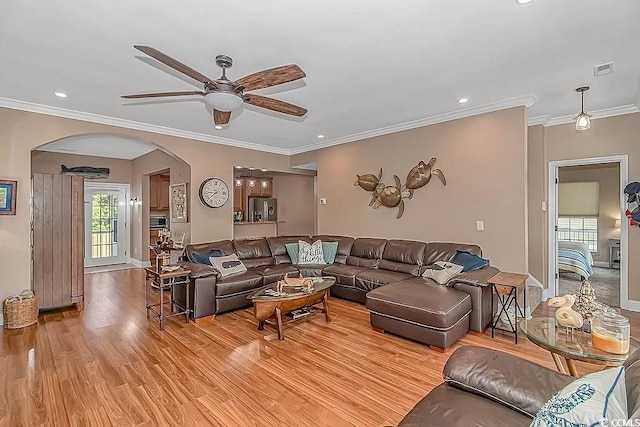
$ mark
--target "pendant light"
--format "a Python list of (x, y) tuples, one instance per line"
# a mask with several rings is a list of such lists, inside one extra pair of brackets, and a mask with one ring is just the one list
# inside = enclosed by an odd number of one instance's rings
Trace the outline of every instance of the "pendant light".
[(581, 112), (573, 119), (576, 120), (576, 131), (584, 131), (590, 129), (590, 119), (592, 116), (588, 114), (584, 111), (584, 93), (590, 89), (587, 85), (583, 87), (576, 88), (576, 92), (581, 93)]

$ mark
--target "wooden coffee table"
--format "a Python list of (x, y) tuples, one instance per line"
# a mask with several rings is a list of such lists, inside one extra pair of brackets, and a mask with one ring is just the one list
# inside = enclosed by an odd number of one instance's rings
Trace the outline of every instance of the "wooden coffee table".
[(263, 330), (265, 323), (275, 327), (278, 333), (278, 340), (284, 340), (283, 325), (290, 322), (299, 319), (283, 319), (283, 315), (299, 309), (305, 308), (309, 310), (310, 314), (304, 318), (308, 317), (316, 313), (324, 313), (326, 322), (330, 322), (330, 317), (328, 301), (330, 287), (335, 284), (335, 278), (331, 277), (318, 277), (313, 279), (313, 289), (309, 292), (304, 291), (302, 287), (286, 287), (281, 294), (269, 294), (269, 290), (277, 293), (277, 283), (258, 290), (247, 297), (254, 303), (254, 315), (258, 323), (258, 330)]

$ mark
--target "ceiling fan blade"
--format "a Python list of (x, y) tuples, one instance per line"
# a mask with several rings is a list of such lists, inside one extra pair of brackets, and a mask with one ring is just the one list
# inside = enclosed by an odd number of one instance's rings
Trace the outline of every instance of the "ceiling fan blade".
[(299, 117), (304, 116), (307, 112), (307, 110), (301, 107), (282, 101), (272, 98), (250, 94), (245, 96), (245, 102), (252, 105), (263, 108)]
[(234, 82), (234, 86), (242, 86), (247, 91), (255, 90), (269, 87), (297, 80), (305, 77), (306, 75), (301, 68), (294, 64), (290, 64), (258, 72), (244, 77)]
[(200, 73), (186, 65), (153, 48), (148, 46), (134, 45), (134, 48), (161, 62), (170, 67), (202, 83), (213, 82), (214, 80)]
[(213, 115), (214, 119), (214, 123), (217, 125), (223, 125), (228, 124), (229, 120), (230, 120), (231, 112), (225, 112), (217, 110), (214, 110)]
[(199, 91), (186, 91), (184, 92), (173, 92), (153, 93), (139, 94), (131, 95), (127, 95), (121, 96), (121, 98), (128, 99), (150, 98), (163, 97), (181, 96), (196, 95), (200, 95), (204, 96), (206, 93)]

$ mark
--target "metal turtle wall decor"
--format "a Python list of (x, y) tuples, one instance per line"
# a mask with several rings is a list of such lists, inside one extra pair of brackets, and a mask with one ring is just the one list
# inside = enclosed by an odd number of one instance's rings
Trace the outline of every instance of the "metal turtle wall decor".
[(403, 186), (399, 177), (394, 175), (395, 185), (385, 185), (381, 180), (383, 172), (381, 167), (378, 175), (368, 174), (358, 175), (354, 186), (359, 186), (364, 190), (372, 193), (372, 198), (369, 205), (375, 209), (381, 206), (392, 208), (398, 207), (397, 219), (401, 218), (405, 208), (404, 199), (412, 199), (414, 191), (429, 183), (433, 175), (437, 176), (446, 187), (446, 179), (443, 173), (440, 169), (432, 169), (436, 162), (436, 158), (432, 158), (428, 163), (421, 161), (413, 168), (409, 172)]

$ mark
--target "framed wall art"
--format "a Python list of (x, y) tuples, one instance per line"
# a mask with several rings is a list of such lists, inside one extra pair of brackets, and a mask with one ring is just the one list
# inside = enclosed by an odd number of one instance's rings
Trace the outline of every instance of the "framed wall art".
[(17, 181), (0, 180), (0, 215), (16, 215), (16, 202), (17, 192), (16, 194), (17, 186)]
[(170, 221), (180, 223), (188, 223), (188, 204), (187, 183), (181, 183), (170, 185)]

